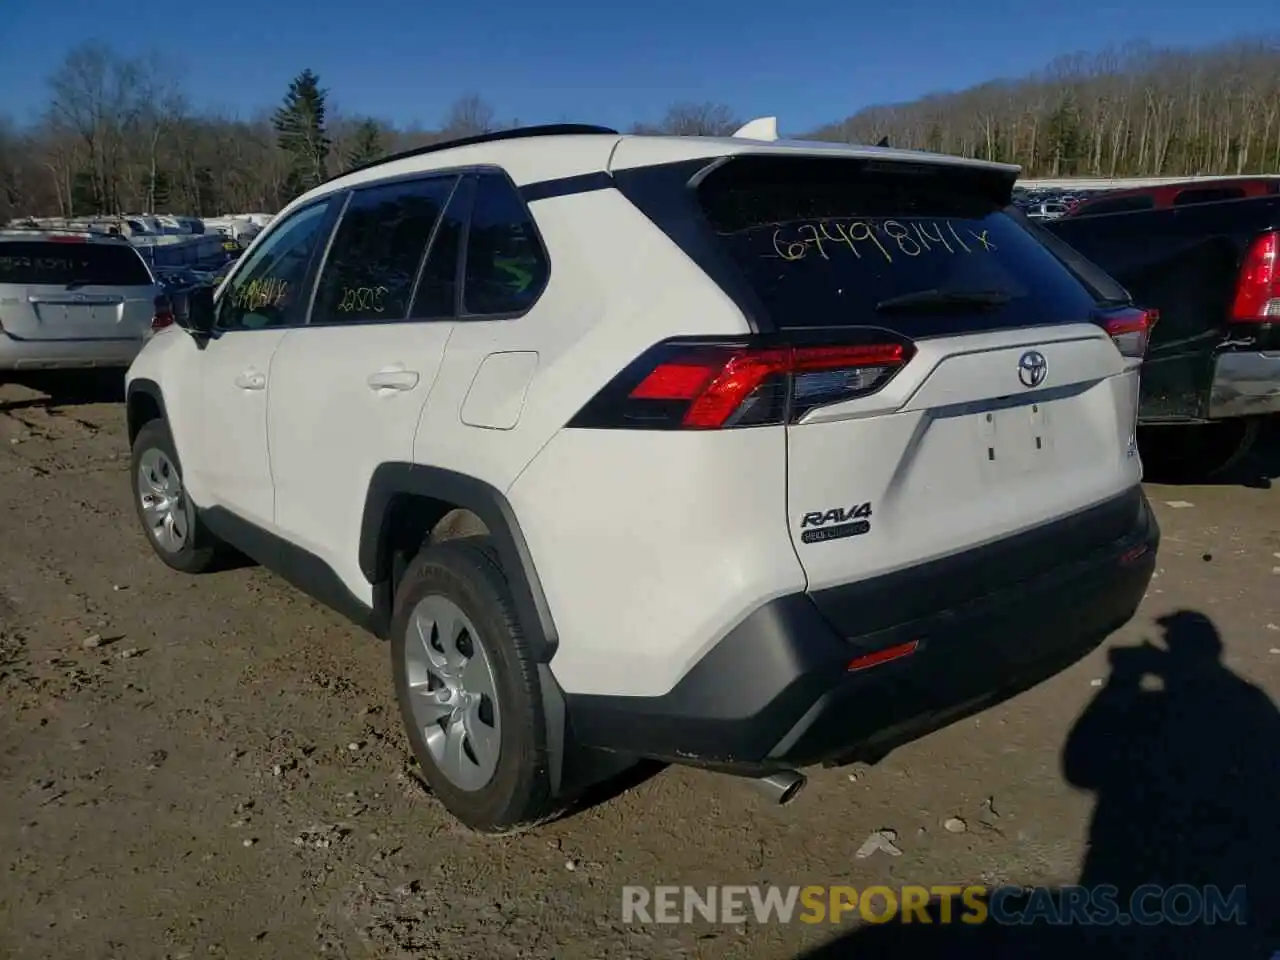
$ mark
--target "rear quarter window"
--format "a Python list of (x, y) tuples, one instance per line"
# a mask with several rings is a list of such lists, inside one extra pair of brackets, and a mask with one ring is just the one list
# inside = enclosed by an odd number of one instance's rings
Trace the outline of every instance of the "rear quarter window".
[[(1087, 320), (1097, 301), (1063, 263), (1004, 209), (1009, 200), (1008, 186), (986, 171), (853, 160), (742, 158), (728, 162), (705, 178), (698, 190), (703, 210), (724, 247), (781, 329), (874, 325), (917, 336)], [(1000, 306), (927, 308), (905, 312), (878, 309), (886, 300), (931, 290), (953, 293), (999, 293), (1007, 299)]]
[(133, 249), (123, 244), (76, 243), (25, 241), (0, 242), (0, 283), (31, 285), (67, 285), (148, 286), (153, 282), (144, 263)]
[(548, 281), (550, 264), (532, 217), (510, 180), (504, 175), (485, 173), (477, 178), (464, 255), (463, 312), (470, 316), (513, 316), (529, 310), (540, 296)]

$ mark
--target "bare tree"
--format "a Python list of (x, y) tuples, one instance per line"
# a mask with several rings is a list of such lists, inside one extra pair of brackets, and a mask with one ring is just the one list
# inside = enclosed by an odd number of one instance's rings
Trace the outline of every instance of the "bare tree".
[[(988, 82), (956, 93), (933, 94), (911, 102), (867, 107), (808, 136), (869, 144), (886, 137), (893, 146), (993, 158), (1020, 164), (1028, 177), (1053, 173), (1110, 176), (1280, 172), (1280, 39), (1263, 37), (1189, 51), (1137, 44), (1058, 59), (1039, 72), (1018, 80)], [(0, 124), (0, 223), (16, 216), (145, 209), (205, 215), (278, 209), (291, 195), (291, 159), (282, 151), (268, 111), (248, 118), (200, 112), (184, 101), (173, 70), (152, 60), (123, 58), (103, 44), (76, 46), (50, 78), (50, 100), (43, 120), (35, 125)], [(398, 130), (383, 123), (381, 142), (387, 153), (504, 127), (492, 105), (471, 92), (455, 101), (436, 125), (415, 122)], [(659, 123), (637, 127), (638, 131), (699, 135), (732, 133), (739, 121), (725, 104), (686, 101), (673, 104)], [(357, 132), (358, 118), (332, 118), (334, 145), (325, 175), (336, 173)], [(285, 91), (263, 91), (264, 105)]]
[(449, 138), (458, 138), (489, 133), (500, 128), (494, 109), (476, 93), (469, 93), (458, 98), (451, 106), (446, 116), (442, 132)]
[(684, 101), (672, 105), (654, 131), (669, 135), (690, 136), (723, 136), (731, 134), (742, 125), (730, 108), (721, 103)]
[(52, 95), (48, 115), (54, 129), (70, 133), (79, 138), (86, 152), (87, 173), (90, 182), (93, 201), (100, 211), (118, 212), (121, 207), (121, 185), (128, 135), (136, 132), (140, 119), (152, 106), (150, 98), (153, 89), (150, 64), (144, 59), (122, 59), (100, 42), (88, 42), (72, 50), (50, 79)]

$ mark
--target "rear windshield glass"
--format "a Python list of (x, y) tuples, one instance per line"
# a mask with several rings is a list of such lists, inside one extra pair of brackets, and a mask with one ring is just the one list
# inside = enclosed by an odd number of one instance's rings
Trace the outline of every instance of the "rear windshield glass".
[(0, 283), (15, 283), (29, 285), (91, 285), (146, 286), (152, 282), (144, 263), (132, 248), (123, 244), (69, 243), (42, 241), (0, 242)]
[[(749, 157), (729, 161), (705, 178), (698, 190), (703, 209), (724, 246), (780, 328), (868, 325), (888, 327), (913, 336), (1086, 320), (1097, 303), (1075, 276), (1026, 229), (1004, 212), (1010, 189), (1000, 173), (874, 161)], [(917, 302), (889, 304), (905, 297)]]

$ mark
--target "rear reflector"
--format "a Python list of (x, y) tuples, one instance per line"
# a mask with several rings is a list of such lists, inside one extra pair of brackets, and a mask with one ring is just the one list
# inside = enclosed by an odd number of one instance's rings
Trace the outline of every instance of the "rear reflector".
[(910, 359), (915, 350), (910, 341), (762, 346), (741, 342), (721, 343), (704, 341), (696, 342), (668, 341), (653, 348), (612, 381), (570, 422), (570, 426), (599, 428), (712, 429), (793, 423), (816, 407), (871, 394), (883, 387)]
[(1229, 320), (1234, 323), (1280, 322), (1280, 233), (1271, 231), (1256, 238), (1247, 252), (1241, 266)]
[(154, 315), (151, 324), (151, 331), (157, 331), (172, 325), (176, 321), (170, 299), (166, 296), (160, 296), (155, 299)]
[(914, 640), (855, 658), (848, 663), (847, 672), (853, 672), (865, 669), (906, 657), (915, 653), (919, 646), (919, 640)]
[(1149, 551), (1149, 546), (1144, 544), (1131, 548), (1120, 556), (1120, 565), (1125, 566), (1131, 565), (1146, 555)]
[(1133, 358), (1144, 358), (1148, 347), (1151, 333), (1160, 316), (1157, 310), (1129, 307), (1118, 310), (1109, 311), (1102, 315), (1101, 322), (1122, 355)]

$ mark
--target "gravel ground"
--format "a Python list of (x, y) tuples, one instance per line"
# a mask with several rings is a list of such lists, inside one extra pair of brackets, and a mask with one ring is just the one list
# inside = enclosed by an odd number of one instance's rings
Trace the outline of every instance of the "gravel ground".
[[(387, 649), (256, 567), (193, 579), (171, 572), (150, 555), (132, 512), (122, 405), (109, 392), (72, 397), (57, 383), (51, 394), (13, 384), (0, 389), (0, 848), (9, 851), (0, 887), (0, 958), (319, 957), (563, 958), (664, 957), (784, 958), (902, 954), (1036, 955), (1069, 935), (1003, 931), (844, 925), (639, 926), (621, 920), (621, 887), (631, 884), (1064, 884), (1078, 881), (1249, 882), (1254, 912), (1277, 917), (1280, 726), (1280, 507), (1275, 450), (1259, 458), (1245, 484), (1148, 488), (1165, 532), (1160, 569), (1138, 618), (1087, 660), (1012, 701), (904, 748), (873, 768), (817, 770), (795, 804), (777, 809), (743, 782), (680, 769), (667, 769), (569, 818), (515, 838), (479, 838), (454, 825), (412, 776), (391, 698)], [(1262, 958), (1280, 947), (1255, 926), (1249, 932), (1185, 930), (1164, 939), (1158, 955), (1200, 955), (1228, 942)], [(1108, 653), (1164, 640), (1152, 658), (1164, 690), (1111, 678)], [(892, 830), (896, 851), (855, 855), (876, 830)]]

